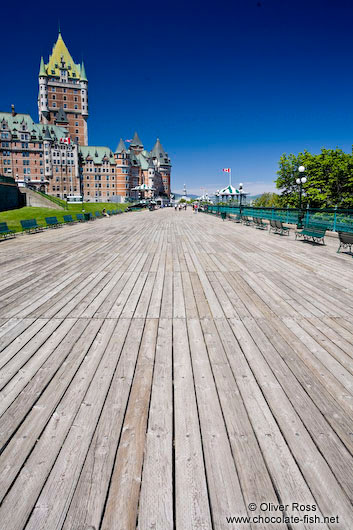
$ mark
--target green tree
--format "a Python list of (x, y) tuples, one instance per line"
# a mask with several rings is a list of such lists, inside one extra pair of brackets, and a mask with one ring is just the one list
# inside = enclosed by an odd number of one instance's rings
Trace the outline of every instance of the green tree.
[(303, 206), (309, 203), (311, 207), (332, 207), (336, 206), (347, 207), (353, 207), (353, 155), (345, 153), (340, 149), (328, 149), (322, 148), (321, 153), (314, 155), (306, 151), (297, 155), (291, 154), (287, 155), (283, 154), (280, 159), (276, 183), (277, 188), (281, 190), (280, 203), (283, 206), (299, 207), (299, 188), (295, 180), (301, 175), (298, 170), (299, 166), (303, 165), (305, 168), (305, 174), (307, 181), (303, 186)]
[(268, 192), (264, 193), (253, 201), (253, 206), (258, 207), (279, 207), (281, 206), (280, 197), (278, 194), (274, 193), (273, 193)]

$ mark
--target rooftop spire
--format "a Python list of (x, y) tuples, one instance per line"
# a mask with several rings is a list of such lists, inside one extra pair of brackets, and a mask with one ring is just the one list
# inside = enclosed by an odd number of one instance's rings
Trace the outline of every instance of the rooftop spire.
[(140, 146), (138, 147), (143, 147), (143, 145), (136, 131), (135, 132), (133, 138), (130, 144), (131, 147), (135, 147)]
[(115, 152), (117, 154), (121, 153), (126, 151), (126, 147), (124, 142), (122, 138), (121, 138)]
[(84, 63), (82, 60), (81, 71), (80, 77), (81, 81), (88, 81), (86, 75), (85, 69), (84, 67)]
[(47, 74), (45, 68), (43, 57), (42, 55), (40, 65), (40, 69), (39, 76), (47, 76)]
[(152, 156), (158, 157), (159, 159), (161, 154), (163, 158), (165, 155), (166, 157), (166, 153), (160, 142), (159, 138), (157, 138), (155, 145), (152, 150)]

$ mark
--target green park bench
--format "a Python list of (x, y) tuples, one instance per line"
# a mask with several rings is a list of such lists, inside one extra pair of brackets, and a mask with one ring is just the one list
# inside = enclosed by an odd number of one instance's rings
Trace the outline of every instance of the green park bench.
[(230, 220), (236, 223), (241, 223), (241, 218), (240, 214), (230, 214), (229, 217)]
[(14, 230), (10, 230), (6, 222), (1, 222), (0, 225), (0, 236), (4, 239), (14, 238), (16, 237), (15, 232)]
[(275, 233), (282, 235), (289, 235), (290, 231), (290, 228), (284, 226), (282, 221), (278, 220), (271, 219), (270, 221), (270, 225), (269, 232), (273, 231)]
[(244, 225), (249, 226), (251, 226), (252, 222), (251, 219), (247, 216), (241, 216), (241, 221)]
[(349, 248), (349, 253), (352, 253), (353, 239), (353, 232), (346, 232), (340, 231), (338, 232), (339, 242), (339, 247), (337, 251), (338, 254), (341, 250), (341, 248)]
[(61, 226), (61, 225), (58, 220), (56, 216), (50, 216), (52, 217), (47, 217), (45, 218), (46, 224), (48, 228), (57, 228)]
[(253, 217), (253, 221), (255, 228), (265, 230), (267, 230), (268, 225), (266, 224), (268, 223), (264, 223), (262, 218), (257, 217)]
[(77, 221), (82, 222), (86, 221), (85, 220), (84, 215), (82, 214), (76, 214), (76, 217)]
[(296, 230), (295, 235), (295, 239), (302, 237), (303, 239), (307, 241), (311, 240), (316, 243), (322, 242), (324, 245), (324, 237), (326, 232), (326, 228), (316, 227), (308, 225), (301, 230)]
[(28, 233), (36, 233), (42, 231), (43, 231), (44, 228), (42, 226), (38, 225), (36, 219), (27, 219), (25, 220), (20, 220), (20, 223), (22, 227), (22, 230)]
[(72, 215), (64, 215), (63, 218), (65, 224), (74, 224), (76, 222), (72, 217)]

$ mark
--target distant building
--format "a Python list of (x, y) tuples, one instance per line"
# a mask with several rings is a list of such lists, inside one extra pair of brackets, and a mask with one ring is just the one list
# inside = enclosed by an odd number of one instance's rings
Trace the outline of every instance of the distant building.
[(29, 114), (17, 114), (13, 105), (11, 112), (0, 112), (1, 141), (0, 146), (0, 173), (14, 178), (44, 192), (64, 199), (69, 195), (77, 195), (83, 192), (85, 200), (94, 202), (123, 201), (139, 197), (139, 192), (132, 190), (137, 186), (144, 184), (154, 189), (147, 196), (170, 198), (171, 162), (158, 138), (151, 152), (145, 149), (137, 133), (129, 143), (128, 148), (122, 138), (113, 154), (109, 147), (88, 145), (88, 82), (83, 63), (75, 63), (59, 33), (58, 37), (47, 63), (41, 57), (39, 73), (39, 88), (38, 101), (39, 123), (35, 123)]

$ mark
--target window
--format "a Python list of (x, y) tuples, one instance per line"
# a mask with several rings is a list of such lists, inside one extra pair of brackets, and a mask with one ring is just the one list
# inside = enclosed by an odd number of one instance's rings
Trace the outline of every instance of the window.
[(77, 89), (74, 89), (74, 93), (77, 93)]
[(79, 141), (79, 137), (76, 136), (76, 141), (78, 142)]
[(55, 89), (57, 88), (53, 87), (51, 88), (52, 92), (55, 92), (57, 90)]
[(75, 126), (78, 127), (79, 126), (79, 122), (75, 122)]
[(79, 132), (79, 130), (77, 129), (75, 131), (77, 135)]
[(56, 107), (56, 103), (54, 101), (52, 106), (55, 108)]
[(75, 114), (75, 119), (79, 118), (78, 117), (78, 114)]
[(66, 101), (67, 99), (67, 97), (65, 96), (63, 96), (63, 100)]
[(78, 109), (77, 103), (75, 106), (74, 104), (74, 109)]
[(40, 174), (43, 174), (44, 173), (43, 169), (40, 169)]
[(55, 100), (56, 99), (56, 95), (54, 94), (53, 93), (52, 99)]
[(74, 99), (75, 102), (79, 101), (78, 100), (77, 96), (75, 96)]
[(66, 88), (65, 89), (64, 87), (63, 92), (66, 93)]
[(67, 108), (67, 104), (64, 104), (64, 108)]

